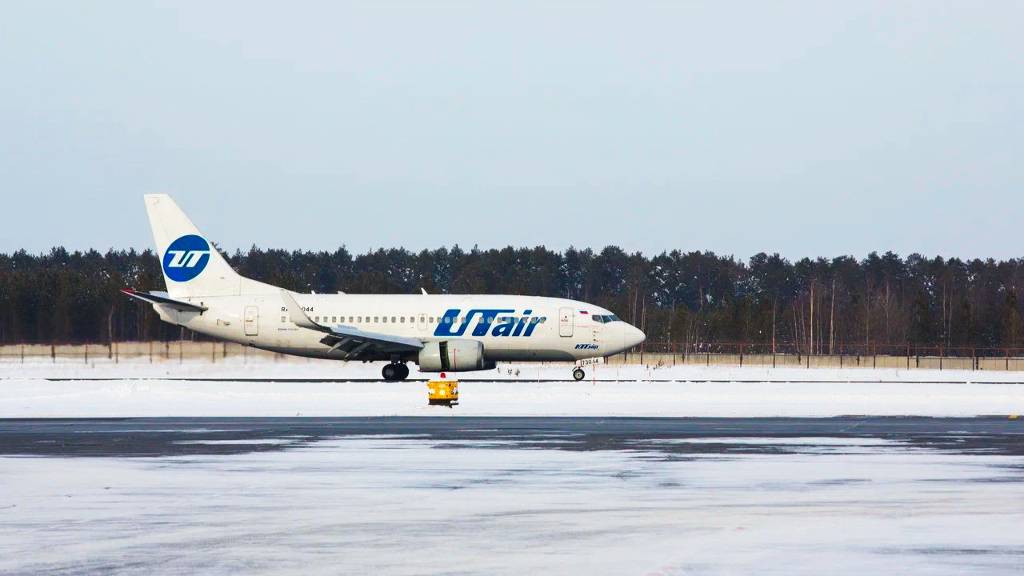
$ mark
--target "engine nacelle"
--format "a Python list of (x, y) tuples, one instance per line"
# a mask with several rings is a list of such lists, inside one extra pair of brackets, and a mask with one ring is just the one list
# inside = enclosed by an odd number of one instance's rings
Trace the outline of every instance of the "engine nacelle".
[(475, 340), (455, 339), (457, 340), (436, 341), (426, 342), (424, 346), (419, 352), (418, 364), (421, 371), (432, 372), (449, 371), (453, 372), (495, 369), (496, 365), (494, 361), (485, 360), (483, 344)]

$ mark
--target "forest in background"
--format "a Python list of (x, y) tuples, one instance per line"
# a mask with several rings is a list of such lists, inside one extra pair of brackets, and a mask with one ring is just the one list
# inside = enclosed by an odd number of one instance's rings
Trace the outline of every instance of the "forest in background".
[[(245, 276), (301, 292), (394, 293), (501, 293), (568, 297), (603, 306), (647, 332), (649, 344), (668, 342), (681, 351), (709, 350), (722, 343), (757, 344), (761, 350), (806, 354), (865, 353), (876, 347), (922, 346), (989, 349), (1020, 348), (1023, 340), (1020, 287), (1024, 278), (1024, 260), (964, 260), (872, 253), (859, 260), (850, 256), (789, 261), (776, 254), (758, 254), (745, 261), (708, 252), (667, 252), (651, 257), (610, 246), (600, 251), (573, 249), (557, 252), (542, 247), (464, 250), (458, 247), (413, 252), (398, 248), (353, 254), (343, 247), (333, 251), (289, 251), (254, 247), (226, 256), (233, 267)], [(119, 294), (121, 287), (163, 291), (164, 283), (156, 256), (150, 251), (71, 252), (55, 247), (48, 254), (0, 254), (0, 343), (103, 343), (132, 340), (176, 340), (184, 335), (179, 328), (160, 322), (150, 307)]]

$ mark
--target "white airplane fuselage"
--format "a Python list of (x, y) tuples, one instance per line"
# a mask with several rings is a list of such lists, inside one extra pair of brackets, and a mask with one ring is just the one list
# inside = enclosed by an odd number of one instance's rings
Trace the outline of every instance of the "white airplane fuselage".
[[(611, 315), (610, 311), (582, 302), (565, 299), (509, 295), (419, 295), (291, 294), (311, 319), (325, 324), (351, 326), (362, 330), (418, 339), (426, 342), (456, 338), (481, 341), (486, 359), (494, 361), (572, 361), (612, 355), (627, 350), (642, 341), (643, 333), (623, 321), (599, 322), (594, 318)], [(270, 351), (315, 358), (347, 359), (346, 352), (321, 343), (322, 333), (300, 327), (291, 322), (286, 304), (278, 293), (266, 294), (185, 298), (189, 302), (208, 308), (205, 312), (181, 311), (160, 305), (155, 306), (162, 319), (202, 334)], [(371, 360), (390, 360), (383, 355)]]

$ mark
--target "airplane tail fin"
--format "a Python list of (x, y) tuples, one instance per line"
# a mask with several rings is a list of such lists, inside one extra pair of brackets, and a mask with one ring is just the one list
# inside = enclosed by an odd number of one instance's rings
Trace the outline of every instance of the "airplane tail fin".
[(170, 196), (163, 194), (147, 194), (144, 199), (168, 293), (171, 298), (239, 295), (243, 278), (237, 274), (213, 245), (203, 236)]

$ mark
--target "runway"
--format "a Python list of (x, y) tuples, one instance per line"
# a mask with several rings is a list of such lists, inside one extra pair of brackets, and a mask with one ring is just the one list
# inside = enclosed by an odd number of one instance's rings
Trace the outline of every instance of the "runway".
[[(798, 418), (619, 418), (541, 417), (512, 418), (386, 417), (382, 418), (192, 418), (48, 419), (0, 420), (0, 455), (93, 456), (155, 457), (200, 454), (230, 454), (270, 450), (286, 450), (330, 439), (370, 436), (407, 437), (432, 441), (468, 441), (486, 449), (493, 442), (520, 449), (542, 446), (562, 450), (626, 450), (640, 446), (664, 453), (771, 453), (794, 449), (782, 440), (803, 437), (811, 447), (815, 438), (874, 438), (897, 442), (909, 447), (944, 449), (963, 453), (1024, 455), (1024, 420), (1004, 417), (958, 418), (872, 417)], [(759, 438), (759, 443), (732, 443), (730, 438)]]
[(1017, 573), (1024, 554), (1019, 522), (1024, 515), (1024, 420), (1002, 418), (531, 418), (417, 417), (409, 418), (181, 418), (0, 421), (0, 574), (311, 574), (520, 574), (524, 572), (575, 574), (904, 574)]

